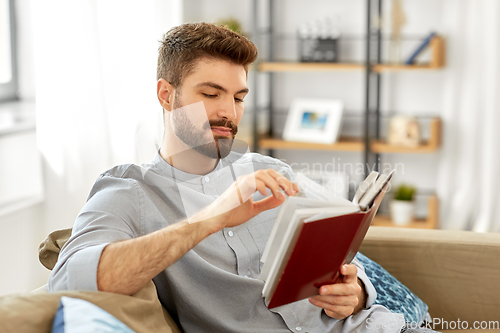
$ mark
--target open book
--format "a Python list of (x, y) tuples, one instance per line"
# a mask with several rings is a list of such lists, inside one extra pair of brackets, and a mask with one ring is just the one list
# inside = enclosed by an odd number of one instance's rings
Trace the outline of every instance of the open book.
[(282, 206), (261, 259), (263, 265), (259, 279), (266, 281), (262, 292), (267, 307), (272, 308), (317, 295), (320, 286), (335, 283), (340, 277), (339, 271), (342, 265), (351, 262), (357, 252), (378, 208), (394, 171), (387, 176), (373, 171), (360, 185), (352, 201), (337, 197), (301, 173), (297, 174), (295, 181), (299, 188), (299, 193), (293, 197), (288, 197)]

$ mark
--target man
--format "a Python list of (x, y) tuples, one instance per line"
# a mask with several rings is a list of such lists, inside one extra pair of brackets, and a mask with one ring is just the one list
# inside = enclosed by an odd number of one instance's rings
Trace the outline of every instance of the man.
[(49, 280), (49, 290), (97, 290), (132, 295), (153, 278), (161, 302), (185, 332), (339, 332), (361, 330), (367, 318), (377, 312), (388, 312), (383, 307), (371, 305), (375, 297), (375, 290), (362, 270), (352, 264), (342, 267), (343, 282), (321, 287), (318, 296), (274, 309), (267, 309), (261, 294), (263, 283), (258, 277), (261, 266), (260, 259), (278, 211), (286, 196), (294, 195), (298, 190), (289, 166), (275, 159), (257, 154), (239, 154), (230, 150), (244, 111), (243, 101), (248, 92), (246, 81), (248, 66), (257, 58), (257, 49), (248, 39), (225, 28), (203, 23), (182, 25), (171, 30), (165, 36), (159, 51), (157, 95), (164, 112), (165, 133), (160, 152), (148, 166), (126, 165), (118, 166), (102, 174), (95, 183), (85, 205), (76, 220), (71, 238), (64, 247)]

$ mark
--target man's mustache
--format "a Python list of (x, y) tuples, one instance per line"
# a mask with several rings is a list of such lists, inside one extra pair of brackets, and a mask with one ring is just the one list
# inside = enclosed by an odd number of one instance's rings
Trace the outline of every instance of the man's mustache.
[(208, 130), (212, 127), (225, 127), (230, 129), (234, 137), (237, 134), (238, 130), (238, 126), (231, 121), (221, 119), (219, 120), (209, 120), (211, 121), (205, 123), (203, 127), (204, 130)]

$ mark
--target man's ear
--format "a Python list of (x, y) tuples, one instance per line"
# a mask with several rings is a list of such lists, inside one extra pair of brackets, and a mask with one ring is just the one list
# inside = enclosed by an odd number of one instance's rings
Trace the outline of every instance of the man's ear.
[(171, 84), (164, 79), (163, 78), (158, 80), (157, 85), (157, 96), (160, 103), (163, 108), (167, 111), (172, 111), (173, 108), (174, 88)]

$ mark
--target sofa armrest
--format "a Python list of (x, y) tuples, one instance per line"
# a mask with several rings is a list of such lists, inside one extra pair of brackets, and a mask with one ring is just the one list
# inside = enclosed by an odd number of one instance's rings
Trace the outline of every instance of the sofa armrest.
[(429, 311), (432, 317), (448, 321), (468, 321), (471, 325), (475, 321), (498, 321), (500, 308), (500, 289), (497, 282), (500, 275), (500, 266), (497, 261), (500, 256), (500, 233), (477, 233), (466, 231), (434, 230), (381, 227), (371, 227), (360, 249), (361, 252), (382, 266), (423, 300), (429, 307)]

